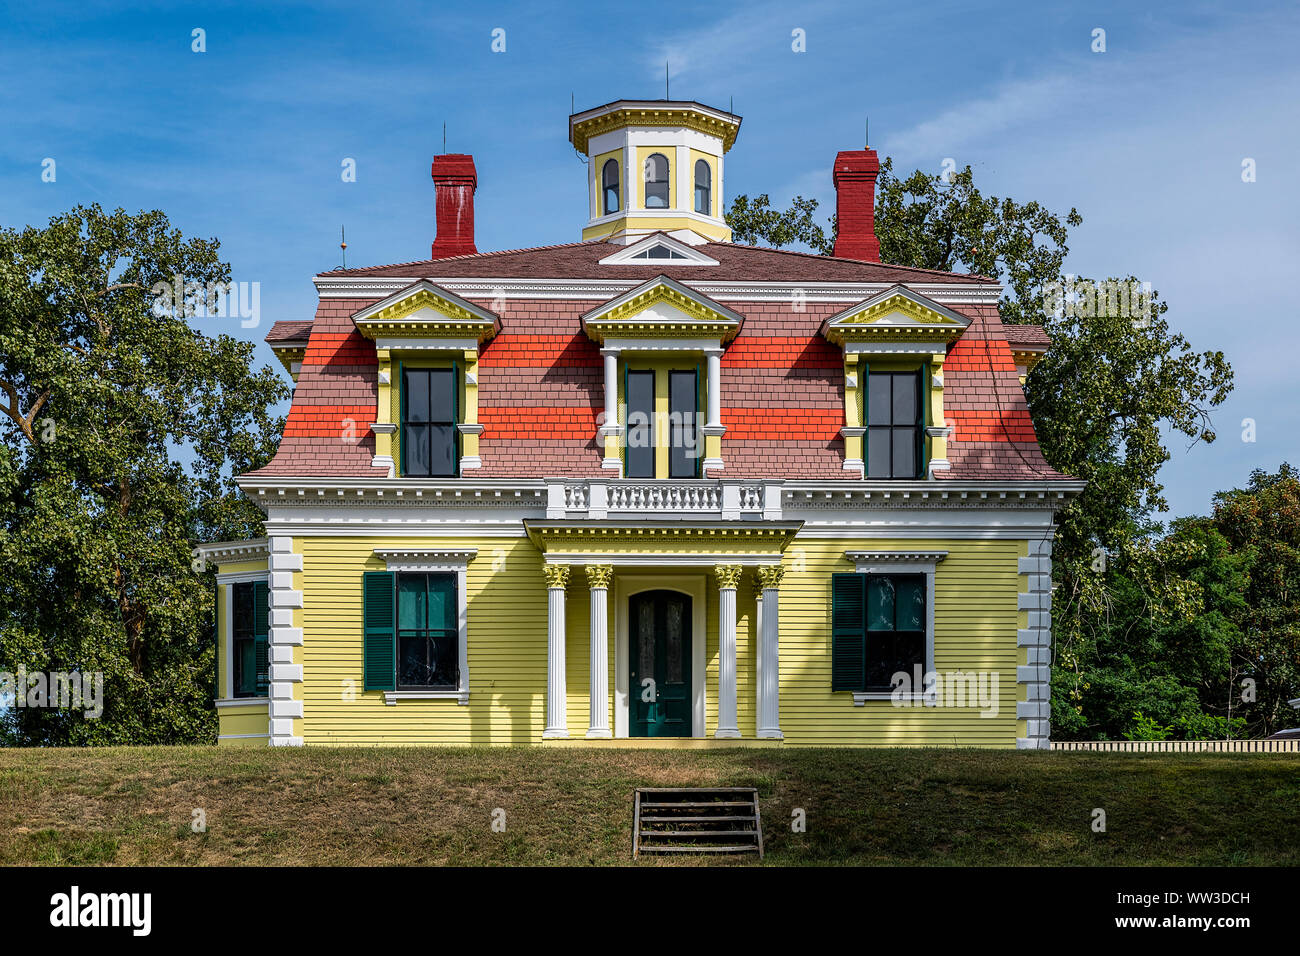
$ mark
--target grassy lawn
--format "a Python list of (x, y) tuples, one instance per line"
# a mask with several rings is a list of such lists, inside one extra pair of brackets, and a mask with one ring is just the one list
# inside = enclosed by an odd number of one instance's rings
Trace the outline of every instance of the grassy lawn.
[[(727, 750), (705, 751), (362, 749), (225, 749), (187, 747), (0, 751), (0, 864), (319, 865), (434, 864), (630, 864), (631, 792), (634, 786), (755, 786), (759, 790), (769, 864), (1297, 865), (1300, 854), (1300, 759), (1287, 755), (1025, 753), (958, 750)], [(791, 833), (792, 808), (806, 810), (807, 832)], [(1092, 832), (1093, 808), (1106, 812), (1106, 833)], [(506, 832), (492, 832), (493, 809), (506, 810)], [(207, 832), (190, 829), (196, 807), (206, 811)], [(693, 865), (697, 861), (651, 859), (643, 865)]]

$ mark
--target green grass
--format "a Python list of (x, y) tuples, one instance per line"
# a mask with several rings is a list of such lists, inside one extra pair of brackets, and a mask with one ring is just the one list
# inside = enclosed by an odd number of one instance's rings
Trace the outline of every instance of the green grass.
[[(0, 751), (0, 865), (410, 864), (613, 865), (630, 863), (631, 790), (636, 786), (753, 786), (759, 789), (768, 864), (1034, 865), (1297, 865), (1300, 857), (1300, 759), (1289, 755), (1029, 753), (1012, 751), (735, 749), (704, 751), (536, 749), (228, 749), (182, 747)], [(792, 810), (806, 812), (807, 832), (791, 833)], [(1094, 807), (1106, 811), (1106, 832), (1092, 831)], [(696, 859), (653, 860), (637, 865), (695, 865)], [(505, 810), (506, 832), (493, 832), (492, 813)], [(196, 808), (206, 814), (206, 833), (191, 828)]]

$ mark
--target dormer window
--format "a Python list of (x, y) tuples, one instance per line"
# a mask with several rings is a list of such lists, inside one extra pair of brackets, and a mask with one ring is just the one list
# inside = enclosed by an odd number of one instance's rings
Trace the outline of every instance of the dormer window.
[(873, 371), (868, 372), (867, 413), (867, 476), (873, 478), (917, 478), (921, 476), (922, 450), (922, 422), (921, 371)]
[(667, 158), (658, 152), (647, 157), (644, 166), (645, 188), (645, 208), (669, 208), (669, 164)]
[(710, 215), (712, 210), (711, 197), (711, 169), (707, 160), (701, 159), (695, 163), (695, 212), (704, 215)]
[(458, 432), (457, 423), (458, 387), (456, 366), (432, 368), (403, 367), (399, 445), (401, 453), (401, 474), (410, 477), (452, 477), (457, 474)]
[(602, 176), (603, 216), (617, 213), (620, 209), (619, 165), (616, 159), (610, 159), (603, 165)]

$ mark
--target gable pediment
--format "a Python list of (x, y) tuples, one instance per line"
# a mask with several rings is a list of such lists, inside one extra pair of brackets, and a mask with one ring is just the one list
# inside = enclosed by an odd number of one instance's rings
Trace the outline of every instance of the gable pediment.
[(582, 325), (588, 336), (598, 343), (603, 343), (606, 338), (696, 338), (721, 342), (729, 341), (739, 331), (743, 318), (740, 314), (666, 276), (661, 275), (594, 309), (582, 316)]
[(956, 339), (970, 324), (971, 319), (899, 284), (827, 319), (823, 325), (822, 334), (831, 342), (846, 347), (856, 343), (913, 341), (917, 343), (947, 343)]
[(670, 264), (674, 266), (716, 266), (720, 263), (689, 244), (664, 233), (656, 233), (600, 260), (599, 265), (643, 265)]
[(494, 335), (499, 327), (499, 319), (496, 314), (456, 295), (428, 280), (421, 280), (353, 314), (354, 325), (369, 339), (398, 337), (440, 339), (473, 339), (480, 343)]

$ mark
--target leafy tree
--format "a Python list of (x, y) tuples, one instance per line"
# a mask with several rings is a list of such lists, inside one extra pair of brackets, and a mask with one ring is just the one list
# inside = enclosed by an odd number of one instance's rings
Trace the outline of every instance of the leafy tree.
[(1286, 701), (1300, 696), (1300, 470), (1284, 462), (1275, 475), (1257, 469), (1251, 473), (1247, 488), (1217, 493), (1212, 522), (1242, 561), (1246, 585), (1231, 603), (1240, 637), (1233, 651), (1235, 685), (1228, 690), (1241, 702), (1239, 706), (1253, 731), (1265, 734), (1300, 723), (1300, 716)]
[[(191, 541), (260, 535), (261, 514), (233, 485), (233, 475), (268, 461), (283, 425), (267, 409), (287, 396), (287, 388), (270, 368), (250, 372), (253, 346), (227, 335), (204, 336), (186, 321), (212, 289), (229, 281), (230, 267), (219, 260), (216, 240), (185, 239), (159, 211), (128, 214), (91, 205), (54, 217), (46, 228), (0, 229), (0, 394), (0, 556), (9, 572), (0, 591), (0, 670), (103, 672), (105, 712), (95, 721), (74, 712), (13, 707), (6, 716), (10, 740), (33, 744), (185, 742), (212, 737), (213, 576), (192, 569)], [(157, 294), (178, 277), (197, 285), (173, 308), (160, 308)]]

